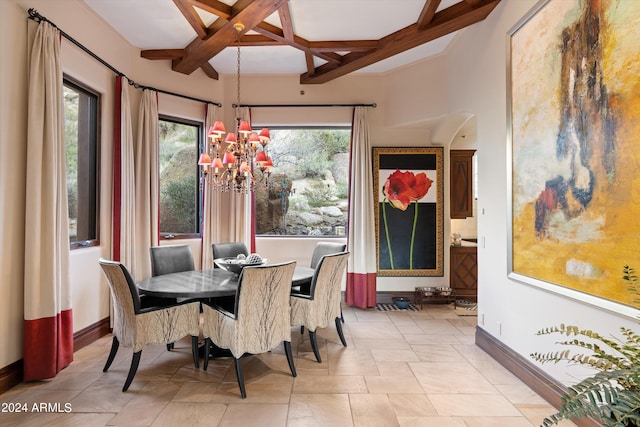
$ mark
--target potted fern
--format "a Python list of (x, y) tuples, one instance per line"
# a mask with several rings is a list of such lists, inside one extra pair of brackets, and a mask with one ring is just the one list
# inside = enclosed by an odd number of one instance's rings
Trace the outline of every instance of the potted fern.
[[(621, 327), (622, 339), (605, 337), (594, 331), (562, 325), (539, 330), (536, 335), (560, 334), (568, 338), (558, 344), (588, 351), (588, 354), (574, 353), (568, 349), (556, 352), (542, 353), (535, 352), (530, 355), (534, 360), (543, 364), (565, 362), (591, 366), (597, 370), (596, 374), (570, 387), (562, 398), (562, 404), (559, 411), (543, 420), (544, 427), (556, 424), (562, 420), (589, 417), (599, 422), (604, 426), (640, 426), (640, 334), (632, 329)], [(623, 279), (629, 282), (629, 291), (636, 295), (640, 295), (640, 284), (633, 268), (625, 266), (623, 270)], [(640, 300), (634, 299), (634, 306), (640, 309)]]

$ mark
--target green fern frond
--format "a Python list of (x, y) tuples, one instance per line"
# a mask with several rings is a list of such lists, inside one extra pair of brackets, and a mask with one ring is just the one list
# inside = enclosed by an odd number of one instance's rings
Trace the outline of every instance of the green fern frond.
[[(573, 353), (569, 350), (545, 353), (532, 353), (531, 357), (540, 363), (558, 363), (562, 361), (594, 367), (598, 372), (594, 375), (581, 381), (568, 389), (562, 399), (562, 405), (558, 412), (544, 419), (542, 425), (549, 426), (556, 424), (563, 420), (587, 417), (596, 420), (606, 427), (617, 427), (640, 426), (640, 334), (628, 328), (620, 328), (622, 339), (604, 337), (596, 332), (571, 325), (562, 324), (539, 330), (535, 335), (545, 335), (558, 334), (569, 338), (557, 344), (587, 351), (591, 354)], [(628, 282), (629, 293), (640, 296), (640, 281), (634, 269), (625, 264), (622, 278)], [(636, 308), (640, 309), (640, 297), (633, 300)]]
[(631, 369), (599, 372), (592, 377), (587, 378), (568, 389), (562, 400), (562, 406), (558, 412), (543, 421), (543, 426), (557, 424), (560, 420), (567, 419), (589, 417), (599, 420), (604, 426), (629, 425), (618, 423), (640, 418), (640, 393), (622, 388), (618, 382), (619, 378), (631, 378), (637, 383), (640, 378), (640, 366)]

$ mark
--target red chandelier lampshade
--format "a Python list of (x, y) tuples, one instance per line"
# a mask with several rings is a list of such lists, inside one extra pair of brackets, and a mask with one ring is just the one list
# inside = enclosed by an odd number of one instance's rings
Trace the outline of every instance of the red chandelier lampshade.
[(254, 190), (255, 179), (253, 174), (254, 164), (262, 171), (266, 185), (273, 163), (271, 159), (266, 152), (266, 146), (270, 139), (269, 128), (264, 128), (258, 133), (252, 131), (249, 121), (241, 119), (240, 110), (240, 35), (244, 28), (243, 24), (236, 22), (233, 27), (237, 30), (238, 59), (237, 64), (237, 91), (236, 132), (226, 132), (223, 121), (215, 121), (208, 131), (205, 150), (199, 157), (198, 163), (202, 168), (205, 182), (223, 191), (232, 190), (239, 193), (247, 193)]

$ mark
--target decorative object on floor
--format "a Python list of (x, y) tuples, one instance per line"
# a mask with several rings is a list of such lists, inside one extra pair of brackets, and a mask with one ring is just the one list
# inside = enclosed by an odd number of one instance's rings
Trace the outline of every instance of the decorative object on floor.
[[(246, 27), (240, 22), (234, 24), (237, 34), (237, 82), (236, 121), (237, 133), (231, 132), (227, 134), (222, 121), (216, 121), (209, 131), (205, 151), (201, 153), (198, 163), (201, 167), (207, 184), (216, 186), (220, 191), (233, 191), (245, 194), (254, 190), (255, 179), (253, 174), (254, 163), (267, 179), (274, 164), (266, 151), (266, 146), (270, 139), (270, 133), (268, 128), (264, 128), (258, 133), (253, 131), (248, 121), (241, 118), (239, 113), (240, 105), (240, 36)], [(225, 143), (227, 148), (222, 148)]]
[[(626, 83), (637, 80), (638, 58), (637, 23), (640, 19), (640, 1), (615, 2), (588, 0), (540, 1), (508, 34), (508, 133), (512, 158), (509, 162), (509, 190), (508, 265), (509, 277), (566, 296), (633, 317), (631, 295), (615, 283), (608, 283), (605, 272), (614, 270), (628, 261), (630, 254), (638, 254), (640, 221), (629, 221), (628, 215), (638, 204), (630, 194), (638, 194), (637, 170), (626, 166), (640, 160), (640, 149), (637, 143), (637, 123), (632, 112), (637, 106), (637, 91)], [(626, 58), (620, 61), (609, 58)]]
[(420, 304), (420, 308), (421, 310), (424, 303), (437, 303), (446, 304), (454, 302), (455, 296), (452, 288), (448, 287), (438, 287), (432, 286), (424, 287), (420, 286), (415, 288), (414, 293), (414, 302), (416, 305)]
[(410, 298), (402, 297), (393, 297), (392, 300), (394, 304), (399, 308), (397, 309), (406, 309), (410, 306), (411, 302)]
[(379, 276), (443, 276), (444, 269), (443, 204), (443, 147), (375, 147), (374, 152), (374, 171), (376, 243), (377, 251), (377, 270)]
[(477, 316), (477, 302), (459, 299), (455, 301), (455, 308), (458, 315)]
[(400, 308), (396, 305), (392, 303), (391, 304), (387, 303), (377, 303), (376, 307), (378, 311), (401, 311), (405, 310), (414, 311), (418, 311), (418, 309), (415, 305), (411, 303), (407, 308), (402, 309)]

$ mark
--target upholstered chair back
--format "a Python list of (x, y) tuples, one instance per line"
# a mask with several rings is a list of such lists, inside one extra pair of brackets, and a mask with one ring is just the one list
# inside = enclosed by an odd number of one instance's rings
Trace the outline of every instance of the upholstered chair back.
[(292, 297), (291, 302), (292, 313), (291, 318), (291, 325), (303, 325), (311, 331), (325, 327), (341, 316), (341, 287), (347, 262), (348, 252), (342, 252), (334, 254), (326, 255), (322, 257), (317, 267), (312, 280), (310, 292), (308, 299), (304, 299)]
[(329, 242), (318, 242), (313, 252), (310, 267), (315, 269), (323, 256), (337, 253), (346, 251), (346, 244), (341, 243)]
[(157, 276), (172, 273), (186, 271), (191, 271), (195, 269), (193, 256), (190, 247), (187, 245), (169, 245), (165, 246), (150, 247), (150, 252), (152, 272), (152, 276)]
[(128, 270), (120, 263), (114, 261), (100, 260), (100, 264), (106, 276), (113, 302), (114, 317), (113, 318), (113, 333), (124, 347), (134, 347), (136, 322), (135, 316), (140, 310), (140, 299), (134, 282)]
[(249, 255), (248, 247), (242, 242), (228, 242), (226, 243), (212, 243), (212, 249), (213, 259), (232, 257), (235, 257), (240, 254)]
[(134, 352), (138, 352), (147, 344), (161, 344), (172, 343), (188, 335), (197, 337), (199, 333), (199, 302), (194, 302), (166, 307), (142, 307), (135, 283), (125, 266), (120, 263), (101, 259), (99, 262), (107, 278), (113, 300), (114, 315), (113, 324), (113, 333), (123, 347), (133, 347)]
[(240, 275), (236, 301), (235, 318), (230, 315), (222, 315), (209, 307), (205, 307), (203, 331), (205, 337), (210, 337), (213, 343), (222, 348), (228, 348), (237, 359), (246, 353), (256, 354), (271, 350), (279, 345), (284, 341), (291, 341), (290, 314), (289, 298), (295, 262), (291, 261), (286, 263), (271, 265), (245, 267)]

